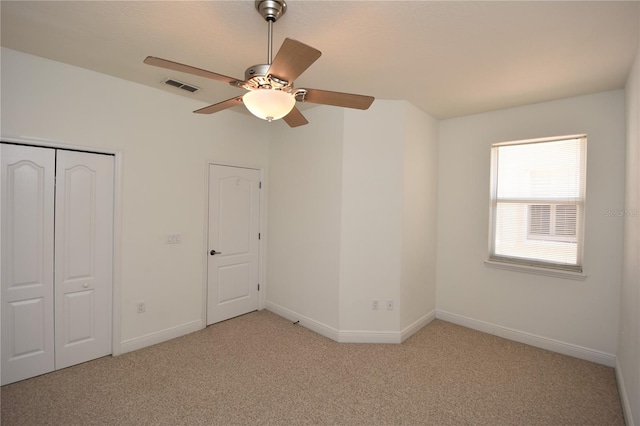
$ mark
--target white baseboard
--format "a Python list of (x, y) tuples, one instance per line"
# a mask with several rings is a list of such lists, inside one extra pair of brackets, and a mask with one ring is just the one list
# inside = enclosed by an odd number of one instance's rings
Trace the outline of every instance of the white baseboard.
[(339, 343), (369, 343), (392, 344), (398, 344), (405, 340), (433, 320), (436, 316), (435, 310), (423, 316), (400, 332), (396, 331), (378, 331), (356, 330), (339, 330), (335, 328), (307, 317), (289, 309), (271, 302), (266, 302), (266, 309), (293, 322), (298, 321), (300, 325)]
[(612, 367), (616, 365), (616, 359), (615, 355), (567, 343), (521, 331), (478, 320), (437, 309), (436, 312), (436, 318), (459, 325), (476, 330), (540, 348), (567, 355)]
[(395, 331), (358, 331), (351, 330), (339, 331), (339, 342), (344, 343), (374, 343), (397, 344), (404, 342), (407, 339), (436, 318), (436, 311), (432, 310), (399, 332)]
[(436, 311), (435, 309), (430, 312), (426, 314), (411, 324), (401, 331), (401, 342), (403, 342), (425, 326), (431, 322), (436, 318)]
[(120, 348), (120, 354), (140, 349), (149, 346), (164, 342), (202, 329), (202, 322), (201, 319), (157, 332), (150, 333), (146, 335), (122, 341)]
[(266, 304), (265, 309), (272, 312), (293, 322), (299, 321), (299, 325), (300, 325), (313, 331), (334, 341), (338, 341), (339, 335), (338, 330), (325, 324), (312, 319), (274, 303), (267, 301)]
[(631, 408), (630, 403), (624, 382), (624, 377), (622, 373), (621, 367), (619, 363), (616, 358), (615, 370), (618, 388), (619, 392), (625, 420), (626, 426), (633, 426), (635, 425)]
[(394, 332), (377, 331), (377, 332), (354, 330), (339, 331), (335, 328), (307, 317), (289, 309), (276, 304), (272, 302), (267, 302), (266, 309), (293, 322), (298, 321), (300, 325), (339, 343), (400, 343), (400, 333)]
[(377, 331), (355, 330), (346, 330), (342, 331), (339, 331), (339, 336), (338, 343), (366, 343), (389, 344), (397, 344), (401, 343), (401, 337), (400, 332), (392, 331)]

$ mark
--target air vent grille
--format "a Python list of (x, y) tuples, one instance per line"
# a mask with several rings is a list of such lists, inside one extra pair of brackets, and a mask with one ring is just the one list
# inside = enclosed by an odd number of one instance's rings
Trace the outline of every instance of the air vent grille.
[(201, 89), (200, 88), (180, 81), (173, 79), (169, 78), (164, 81), (165, 84), (184, 90), (192, 93), (197, 91)]

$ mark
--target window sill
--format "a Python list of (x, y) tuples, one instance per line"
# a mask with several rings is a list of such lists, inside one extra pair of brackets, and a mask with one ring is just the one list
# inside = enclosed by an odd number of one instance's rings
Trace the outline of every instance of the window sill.
[(487, 260), (484, 262), (486, 267), (490, 268), (499, 269), (532, 274), (548, 276), (558, 278), (568, 279), (580, 281), (584, 281), (588, 276), (582, 273), (537, 267), (514, 264), (510, 263)]

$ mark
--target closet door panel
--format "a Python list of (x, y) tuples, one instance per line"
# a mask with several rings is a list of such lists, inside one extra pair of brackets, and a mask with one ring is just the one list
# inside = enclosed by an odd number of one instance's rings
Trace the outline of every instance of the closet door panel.
[(1, 218), (1, 280), (2, 302), (0, 306), (2, 323), (2, 385), (7, 384), (54, 370), (54, 193), (55, 151), (51, 149), (5, 144), (0, 145)]
[(56, 369), (62, 368), (111, 354), (111, 331), (113, 195), (113, 157), (105, 155), (67, 151), (59, 151), (57, 161), (56, 213), (55, 228), (56, 235), (55, 286), (56, 314), (55, 326), (56, 332)]

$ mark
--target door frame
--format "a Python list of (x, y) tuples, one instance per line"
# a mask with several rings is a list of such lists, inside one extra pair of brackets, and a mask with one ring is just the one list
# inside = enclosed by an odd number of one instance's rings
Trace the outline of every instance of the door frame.
[(261, 237), (258, 244), (259, 250), (259, 274), (258, 278), (260, 286), (258, 294), (258, 310), (264, 309), (266, 302), (266, 250), (265, 250), (267, 238), (265, 230), (266, 196), (267, 185), (265, 183), (265, 172), (264, 167), (260, 166), (238, 163), (222, 162), (214, 160), (208, 160), (205, 165), (204, 206), (204, 221), (202, 257), (203, 261), (203, 276), (202, 295), (201, 318), (201, 329), (207, 328), (208, 272), (208, 255), (209, 250), (208, 246), (209, 224), (209, 172), (210, 166), (222, 166), (258, 170), (260, 178), (261, 186), (259, 193), (259, 232)]
[(5, 142), (28, 146), (86, 152), (113, 155), (114, 157), (114, 188), (113, 211), (113, 252), (112, 275), (112, 351), (111, 356), (121, 355), (121, 274), (122, 266), (121, 262), (122, 232), (122, 196), (123, 154), (122, 150), (107, 149), (99, 147), (72, 144), (62, 141), (22, 136), (18, 137), (4, 136), (0, 139)]

